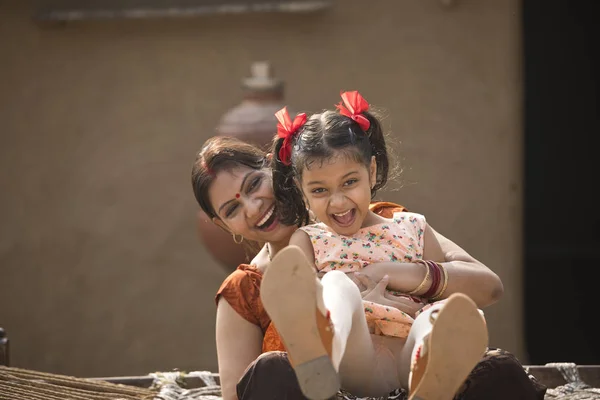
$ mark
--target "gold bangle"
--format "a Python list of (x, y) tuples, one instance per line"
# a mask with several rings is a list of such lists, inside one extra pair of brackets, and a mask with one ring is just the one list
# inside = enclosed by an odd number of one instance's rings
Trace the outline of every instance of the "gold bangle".
[(447, 289), (448, 279), (448, 275), (446, 269), (439, 263), (436, 264), (442, 269), (444, 282), (441, 290), (438, 294), (431, 298), (431, 300), (436, 301), (440, 299), (446, 290)]
[(424, 279), (418, 287), (412, 291), (408, 292), (409, 295), (413, 295), (417, 293), (425, 286), (428, 281), (429, 277), (430, 274), (428, 265), (422, 260), (416, 260), (415, 263), (424, 265), (426, 269), (426, 274)]

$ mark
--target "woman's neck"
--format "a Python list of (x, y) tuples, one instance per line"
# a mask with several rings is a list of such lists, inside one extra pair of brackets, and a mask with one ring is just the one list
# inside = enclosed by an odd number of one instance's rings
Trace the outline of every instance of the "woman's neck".
[(275, 255), (281, 250), (289, 244), (289, 240), (284, 242), (267, 242), (260, 251), (255, 257), (252, 261), (251, 264), (255, 265), (258, 270), (264, 272), (268, 266)]

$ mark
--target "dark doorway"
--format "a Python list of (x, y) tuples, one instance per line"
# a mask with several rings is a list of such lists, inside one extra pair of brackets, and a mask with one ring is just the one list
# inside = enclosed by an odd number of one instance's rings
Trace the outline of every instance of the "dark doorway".
[(531, 365), (551, 362), (574, 362), (578, 364), (600, 364), (600, 307), (600, 195), (595, 194), (600, 188), (599, 164), (600, 160), (599, 81), (598, 53), (600, 48), (600, 20), (595, 1), (523, 0), (525, 112), (524, 128), (525, 132), (525, 314), (526, 343)]

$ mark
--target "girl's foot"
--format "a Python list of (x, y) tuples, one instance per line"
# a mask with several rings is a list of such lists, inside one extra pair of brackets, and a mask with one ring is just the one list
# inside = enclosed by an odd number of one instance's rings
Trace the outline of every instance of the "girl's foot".
[(450, 296), (439, 310), (435, 310), (429, 315), (433, 326), (431, 331), (424, 339), (422, 344), (417, 346), (412, 358), (413, 362), (409, 379), (410, 396), (408, 400), (451, 400), (464, 382), (468, 375), (480, 360), (486, 351), (488, 342), (488, 334), (485, 321), (474, 302), (467, 296), (458, 292)]
[(333, 330), (329, 320), (318, 308), (317, 297), (321, 295), (315, 269), (309, 262), (300, 248), (296, 246), (288, 246), (279, 252), (274, 258), (264, 274), (261, 285), (261, 300), (285, 346), (291, 363), (295, 371), (301, 390), (306, 397), (313, 400), (324, 400), (335, 396), (340, 387), (339, 377), (331, 361), (331, 353)]

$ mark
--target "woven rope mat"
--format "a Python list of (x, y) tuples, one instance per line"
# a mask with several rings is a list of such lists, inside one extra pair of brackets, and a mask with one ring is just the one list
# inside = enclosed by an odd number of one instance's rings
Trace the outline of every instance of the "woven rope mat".
[(24, 369), (0, 366), (0, 400), (149, 400), (155, 397), (157, 391), (93, 380), (40, 372)]
[(216, 382), (211, 372), (206, 371), (195, 371), (184, 374), (187, 376), (193, 376), (198, 377), (204, 382), (205, 387), (189, 389), (183, 388), (180, 383), (183, 374), (180, 372), (167, 372), (149, 374), (154, 380), (152, 387), (159, 391), (155, 400), (221, 400), (221, 391), (220, 387)]

